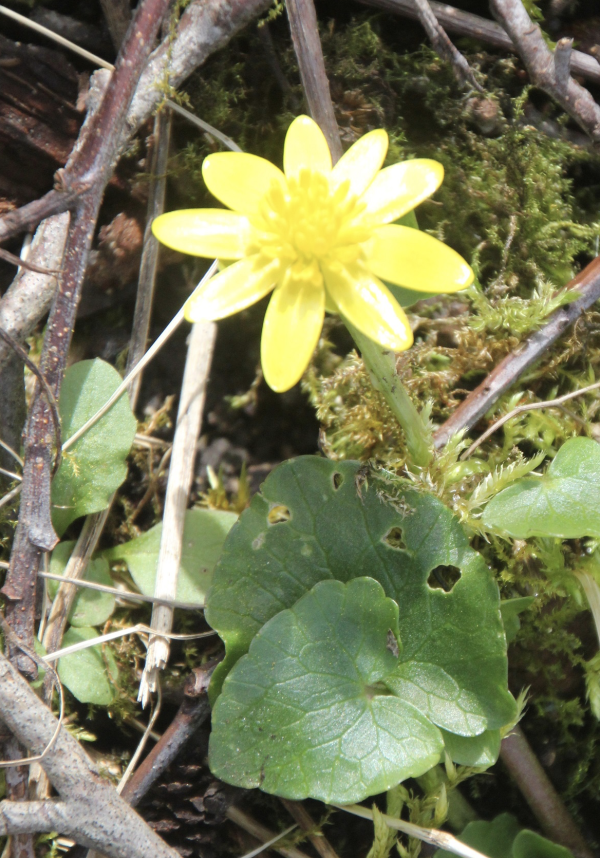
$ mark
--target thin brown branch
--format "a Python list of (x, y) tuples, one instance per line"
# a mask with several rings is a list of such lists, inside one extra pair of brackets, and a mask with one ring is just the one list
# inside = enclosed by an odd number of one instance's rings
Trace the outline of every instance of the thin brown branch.
[[(460, 459), (467, 459), (483, 442), (507, 422), (520, 414), (535, 410), (554, 407), (558, 408), (565, 402), (600, 388), (600, 381), (577, 390), (573, 391), (551, 400), (541, 401), (518, 406), (497, 420), (466, 450), (461, 454)], [(585, 427), (585, 421), (581, 421)]]
[(184, 688), (184, 699), (175, 717), (152, 750), (134, 773), (121, 793), (122, 798), (133, 807), (137, 805), (155, 782), (175, 758), (189, 738), (194, 734), (210, 713), (210, 706), (208, 700), (208, 687), (216, 662), (203, 667), (195, 668), (187, 679)]
[(280, 801), (300, 827), (306, 834), (315, 849), (322, 858), (338, 858), (337, 854), (326, 837), (318, 827), (302, 803), (303, 802), (295, 801), (281, 798)]
[(437, 19), (430, 5), (429, 0), (413, 0), (421, 24), (425, 30), (434, 49), (441, 58), (449, 62), (456, 78), (460, 84), (468, 86), (478, 91), (483, 92), (481, 85), (476, 81), (473, 72), (464, 56), (458, 51)]
[(58, 270), (53, 270), (39, 266), (34, 263), (21, 258), (5, 250), (0, 248), (0, 258), (10, 264), (17, 266), (26, 270), (42, 274), (55, 275), (59, 273)]
[(326, 137), (334, 163), (338, 161), (342, 154), (339, 130), (335, 117), (318, 29), (316, 13), (313, 0), (286, 0), (286, 5), (294, 49), (298, 60), (302, 83), (310, 114), (320, 127)]
[(490, 0), (491, 11), (508, 33), (526, 67), (533, 84), (543, 90), (567, 112), (591, 138), (596, 143), (600, 143), (600, 107), (589, 92), (569, 75), (564, 74), (565, 48), (559, 49), (557, 57), (546, 44), (539, 25), (532, 22), (521, 0)]
[(464, 429), (469, 429), (474, 426), (509, 388), (517, 381), (519, 377), (541, 358), (545, 353), (585, 311), (600, 299), (600, 256), (592, 262), (569, 283), (568, 287), (579, 295), (575, 301), (555, 311), (543, 327), (529, 336), (518, 349), (510, 354), (472, 391), (434, 435), (434, 446), (438, 450), (445, 445), (452, 435)]
[(531, 748), (523, 732), (519, 727), (515, 727), (507, 737), (502, 740), (500, 758), (517, 784), (537, 819), (543, 831), (552, 841), (571, 850), (576, 858), (593, 858), (593, 853), (586, 843), (572, 818)]
[[(511, 39), (500, 25), (490, 20), (471, 13), (465, 12), (450, 5), (430, 0), (430, 6), (438, 22), (449, 32), (476, 39), (500, 49), (516, 52)], [(600, 64), (589, 54), (574, 50), (571, 57), (571, 69), (573, 73), (600, 85)], [(416, 20), (418, 16), (413, 0), (359, 0), (363, 4)]]

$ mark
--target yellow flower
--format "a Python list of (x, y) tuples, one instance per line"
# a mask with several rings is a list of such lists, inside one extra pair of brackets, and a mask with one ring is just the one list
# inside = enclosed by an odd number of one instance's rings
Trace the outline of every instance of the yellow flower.
[(282, 392), (292, 387), (305, 371), (321, 331), (325, 310), (340, 313), (360, 331), (389, 350), (400, 351), (412, 346), (413, 336), (405, 313), (379, 278), (406, 288), (436, 294), (464, 289), (473, 281), (472, 270), (455, 251), (423, 232), (393, 223), (437, 190), (443, 178), (443, 167), (435, 161), (423, 159), (404, 161), (381, 170), (389, 142), (385, 130), (371, 131), (358, 140), (333, 168), (329, 148), (319, 126), (306, 115), (295, 118), (286, 135), (283, 172), (264, 158), (235, 152), (211, 154), (203, 162), (203, 176), (210, 192), (229, 209), (193, 209), (170, 212), (155, 219), (152, 230), (159, 241), (174, 249), (198, 256), (234, 261), (194, 292), (184, 307), (188, 321), (216, 320), (242, 310), (273, 291), (264, 320), (260, 354), (265, 378), (272, 389)]

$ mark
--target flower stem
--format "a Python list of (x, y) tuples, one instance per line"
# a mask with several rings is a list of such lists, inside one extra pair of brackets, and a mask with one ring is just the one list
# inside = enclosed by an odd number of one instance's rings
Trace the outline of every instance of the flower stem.
[(433, 456), (432, 438), (431, 432), (414, 405), (396, 373), (394, 353), (376, 343), (361, 333), (344, 318), (345, 323), (361, 353), (373, 385), (384, 397), (390, 409), (404, 431), (408, 454), (413, 464), (420, 467), (427, 467)]

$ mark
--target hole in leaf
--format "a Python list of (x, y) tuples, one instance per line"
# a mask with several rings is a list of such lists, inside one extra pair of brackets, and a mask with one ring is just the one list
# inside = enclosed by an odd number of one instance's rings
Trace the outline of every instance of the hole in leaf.
[(386, 645), (386, 649), (391, 652), (394, 657), (399, 658), (399, 648), (398, 641), (395, 635), (390, 628), (387, 633)]
[(408, 551), (407, 547), (403, 539), (403, 533), (401, 528), (396, 526), (391, 528), (383, 538), (382, 541), (390, 547), (394, 549)]
[(344, 478), (342, 474), (337, 472), (333, 474), (332, 478), (334, 489), (337, 491), (342, 485), (344, 481)]
[(267, 516), (268, 523), (271, 525), (287, 522), (291, 519), (291, 513), (288, 507), (278, 503), (271, 508)]
[(447, 593), (451, 591), (461, 576), (461, 571), (458, 567), (450, 565), (439, 565), (432, 570), (427, 580), (428, 586), (432, 589), (440, 589)]

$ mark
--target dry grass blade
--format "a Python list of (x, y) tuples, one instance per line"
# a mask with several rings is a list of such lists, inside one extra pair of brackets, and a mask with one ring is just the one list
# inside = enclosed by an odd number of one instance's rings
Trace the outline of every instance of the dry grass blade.
[[(195, 323), (192, 327), (185, 367), (168, 479), (154, 595), (161, 599), (175, 600), (182, 549), (184, 522), (194, 471), (196, 445), (200, 432), (207, 383), (216, 336), (216, 323)], [(144, 672), (141, 680), (138, 698), (145, 707), (150, 692), (155, 690), (158, 672), (166, 665), (169, 655), (169, 642), (161, 634), (172, 629), (174, 609), (164, 603), (153, 607), (151, 625), (155, 632), (150, 639)]]
[[(453, 853), (461, 858), (488, 858), (484, 854), (466, 845), (449, 833), (435, 829), (427, 828), (382, 814), (380, 818), (390, 827), (402, 832), (413, 838), (416, 838), (424, 842)], [(373, 820), (373, 813), (368, 809), (356, 804), (347, 806), (332, 804), (338, 809), (365, 819)]]
[(186, 610), (202, 610), (205, 605), (198, 603), (191, 603), (175, 600), (160, 599), (153, 596), (148, 596), (131, 591), (108, 586), (89, 581), (85, 581), (72, 579), (66, 581), (63, 575), (39, 571), (38, 576), (46, 579), (55, 580), (68, 586), (79, 587), (112, 594), (119, 598), (130, 600), (134, 600), (152, 603), (165, 604), (175, 608), (180, 608)]

